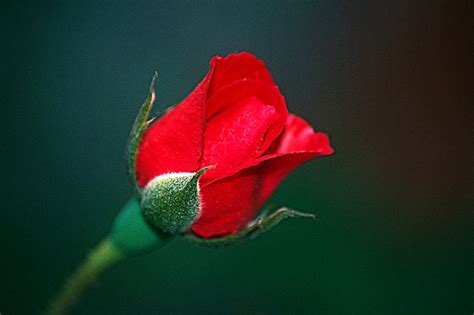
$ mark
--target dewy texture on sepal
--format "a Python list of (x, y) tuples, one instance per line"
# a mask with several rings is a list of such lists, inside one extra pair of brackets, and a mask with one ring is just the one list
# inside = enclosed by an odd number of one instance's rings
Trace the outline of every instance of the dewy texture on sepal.
[(147, 222), (158, 231), (172, 234), (176, 234), (184, 232), (188, 230), (198, 217), (200, 211), (199, 178), (208, 168), (204, 168), (196, 173), (172, 173), (159, 176), (149, 182), (143, 191), (141, 204), (142, 212)]
[(141, 107), (133, 124), (130, 133), (127, 145), (127, 151), (126, 151), (128, 166), (128, 173), (134, 186), (135, 186), (139, 192), (141, 190), (136, 186), (137, 180), (136, 164), (138, 152), (138, 149), (145, 132), (150, 124), (153, 120), (148, 120), (149, 115), (155, 100), (155, 92), (154, 87), (157, 77), (157, 72), (155, 71), (150, 84), (149, 92), (148, 96), (145, 101)]
[(317, 217), (313, 214), (305, 213), (283, 207), (274, 212), (268, 216), (264, 214), (258, 217), (246, 227), (234, 234), (227, 235), (222, 237), (212, 238), (207, 239), (198, 237), (194, 234), (187, 234), (186, 238), (195, 244), (204, 246), (217, 248), (231, 245), (246, 240), (254, 238), (276, 225), (282, 220), (288, 218), (303, 218), (314, 219)]

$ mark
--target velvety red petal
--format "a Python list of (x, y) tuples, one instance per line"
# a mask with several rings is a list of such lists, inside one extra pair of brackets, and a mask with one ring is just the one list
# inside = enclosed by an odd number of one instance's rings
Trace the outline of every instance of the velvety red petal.
[(256, 167), (264, 174), (258, 198), (258, 202), (262, 205), (271, 195), (285, 177), (294, 169), (306, 161), (318, 157), (332, 154), (334, 150), (330, 145), (329, 137), (322, 132), (314, 132), (313, 128), (305, 121), (301, 118), (294, 115), (289, 115), (284, 131), (279, 139), (280, 144), (276, 153), (266, 155), (259, 160)]
[(264, 63), (251, 53), (245, 52), (235, 54), (231, 54), (224, 58), (219, 56), (213, 58), (215, 65), (215, 70), (212, 82), (210, 83), (209, 90), (209, 97), (211, 97), (223, 87), (234, 82), (245, 78), (264, 81), (274, 86), (273, 80)]
[(208, 105), (207, 125), (205, 133), (205, 145), (203, 159), (200, 166), (216, 165), (216, 167), (204, 174), (204, 178), (218, 179), (236, 171), (246, 162), (262, 155), (283, 130), (288, 115), (284, 99), (277, 87), (266, 82), (245, 79), (233, 83), (220, 90), (216, 95), (209, 100)]
[(233, 105), (236, 101), (253, 96), (255, 96), (263, 103), (274, 106), (283, 116), (282, 123), (282, 128), (285, 123), (287, 118), (287, 112), (285, 100), (276, 85), (264, 81), (245, 78), (227, 85), (221, 89), (211, 97), (210, 96), (206, 114), (208, 119), (215, 115)]
[(258, 172), (262, 178), (260, 184), (259, 194), (255, 197), (257, 205), (258, 205), (257, 212), (274, 192), (278, 186), (288, 174), (303, 163), (314, 158), (326, 155), (325, 153), (319, 152), (297, 152), (291, 153), (269, 157), (256, 166), (250, 168), (242, 173), (251, 172)]
[(257, 164), (240, 171), (236, 174), (232, 176), (220, 179), (202, 187), (201, 192), (202, 207), (200, 216), (191, 228), (192, 232), (204, 238), (209, 238), (236, 232), (253, 220), (264, 204), (285, 177), (294, 169), (306, 161), (324, 154), (316, 152), (299, 152), (280, 155), (265, 156), (256, 162)]
[(285, 177), (293, 170), (304, 162), (317, 157), (332, 154), (334, 150), (330, 147), (328, 136), (321, 132), (315, 133), (312, 128), (302, 119), (293, 115), (289, 115), (284, 131), (271, 148), (274, 152), (251, 161), (235, 174), (213, 181), (202, 181), (202, 195), (203, 203), (200, 216), (192, 227), (193, 233), (205, 238), (215, 237), (236, 232), (253, 220), (261, 208)]
[(202, 237), (207, 238), (237, 232), (241, 227), (246, 225), (255, 215), (255, 209), (257, 209), (257, 205), (254, 199), (258, 190), (257, 176), (241, 176), (237, 177), (229, 177), (221, 180), (212, 185), (201, 188), (201, 215), (191, 228), (194, 233)]
[(199, 169), (203, 145), (203, 137), (205, 125), (207, 92), (212, 76), (214, 68), (214, 62), (211, 61), (211, 66), (209, 72), (203, 80), (188, 97), (171, 111), (161, 118), (147, 130), (140, 145), (138, 153), (136, 166), (138, 185), (143, 187), (151, 180), (155, 177), (162, 174), (172, 172), (191, 172)]
[(249, 159), (258, 155), (261, 150), (267, 131), (272, 124), (277, 120), (279, 116), (274, 107), (263, 103), (253, 95), (252, 97), (241, 100), (231, 106), (226, 110), (208, 120), (205, 133), (204, 148), (202, 162), (202, 166), (213, 165), (217, 165), (212, 171), (216, 174), (223, 174), (234, 170)]
[(293, 114), (289, 114), (285, 126), (284, 130), (272, 144), (270, 148), (267, 150), (266, 154), (281, 153), (287, 153), (311, 150), (312, 151), (317, 151), (325, 155), (332, 154), (334, 150), (330, 146), (329, 138), (323, 132), (314, 132), (313, 128), (303, 119)]

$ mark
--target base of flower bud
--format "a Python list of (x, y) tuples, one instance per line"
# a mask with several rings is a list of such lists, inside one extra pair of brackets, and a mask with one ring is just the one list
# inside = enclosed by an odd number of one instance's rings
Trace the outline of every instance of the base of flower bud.
[(142, 254), (163, 246), (169, 241), (174, 238), (172, 235), (153, 230), (146, 221), (143, 216), (139, 201), (135, 198), (131, 198), (124, 206), (116, 218), (111, 229), (108, 239), (112, 244), (126, 256), (133, 256)]

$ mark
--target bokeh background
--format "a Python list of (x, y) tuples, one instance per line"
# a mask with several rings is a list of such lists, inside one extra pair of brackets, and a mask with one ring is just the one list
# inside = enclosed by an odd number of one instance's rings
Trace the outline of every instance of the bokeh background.
[(472, 71), (473, 3), (455, 1), (182, 1), (74, 1), (1, 1), (1, 38), (2, 174), (0, 314), (39, 314), (49, 299), (84, 256), (105, 235), (117, 211), (132, 193), (125, 171), (124, 147), (133, 118), (145, 97), (153, 69), (159, 71), (157, 111), (183, 100), (207, 71), (210, 57), (246, 50), (264, 59), (286, 98), (289, 109), (331, 136), (336, 155), (310, 162), (290, 175), (274, 196), (271, 202), (317, 213), (317, 222), (287, 221), (255, 240), (223, 250), (200, 248), (179, 240), (155, 253), (123, 263), (104, 275), (82, 298), (72, 314), (473, 314), (473, 236)]

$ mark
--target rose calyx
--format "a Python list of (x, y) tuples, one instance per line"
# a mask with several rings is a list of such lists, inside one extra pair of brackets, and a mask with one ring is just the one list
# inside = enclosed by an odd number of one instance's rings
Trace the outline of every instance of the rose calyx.
[(175, 234), (186, 232), (196, 220), (200, 212), (201, 204), (199, 193), (199, 177), (209, 168), (205, 168), (195, 173), (181, 172), (183, 173), (173, 173), (161, 175), (149, 182), (142, 192), (141, 207), (144, 218), (152, 227), (160, 232)]

